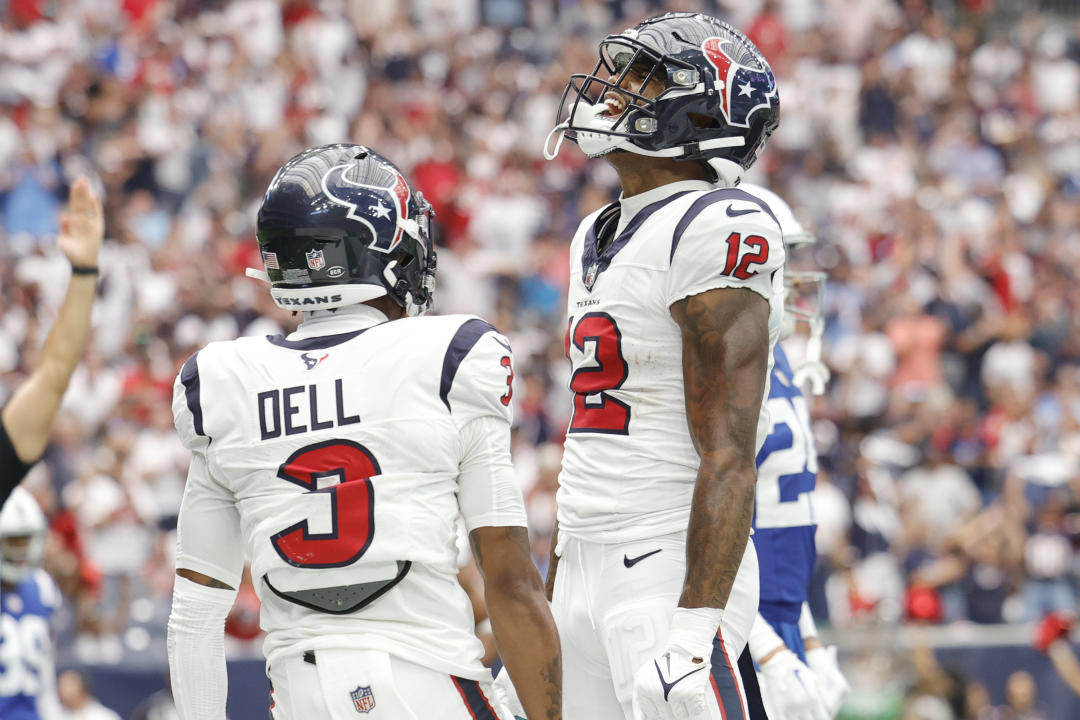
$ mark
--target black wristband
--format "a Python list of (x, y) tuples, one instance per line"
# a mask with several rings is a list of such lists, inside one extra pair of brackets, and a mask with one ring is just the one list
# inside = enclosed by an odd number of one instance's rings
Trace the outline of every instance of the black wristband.
[(71, 269), (72, 275), (97, 275), (100, 269), (96, 266), (92, 266), (72, 265)]

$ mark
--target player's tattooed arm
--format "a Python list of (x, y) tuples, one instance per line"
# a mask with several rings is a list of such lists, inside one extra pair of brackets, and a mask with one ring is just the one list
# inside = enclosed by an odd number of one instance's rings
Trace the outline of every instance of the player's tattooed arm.
[(725, 607), (748, 540), (752, 516), (756, 478), (755, 451), (756, 430), (766, 379), (769, 349), (768, 330), (769, 307), (764, 298), (749, 289), (720, 287), (674, 303), (669, 310), (681, 329), (683, 348), (683, 370), (688, 423), (695, 447), (701, 459), (694, 490), (687, 539), (687, 569), (679, 606), (688, 607)]
[(473, 552), (485, 580), (485, 596), (492, 627), (500, 654), (528, 717), (549, 720), (561, 720), (562, 674), (560, 642), (540, 576), (531, 558), (527, 528), (521, 527), (480, 527), (469, 533)]
[(549, 602), (552, 601), (556, 574), (559, 558), (556, 552), (556, 548), (558, 540), (558, 522), (556, 519), (553, 529), (549, 554), (549, 561), (545, 585), (545, 593)]

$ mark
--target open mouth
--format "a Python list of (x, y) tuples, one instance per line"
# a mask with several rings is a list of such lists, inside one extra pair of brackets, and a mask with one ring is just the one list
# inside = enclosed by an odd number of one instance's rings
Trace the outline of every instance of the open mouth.
[(602, 117), (608, 117), (612, 118), (620, 116), (626, 108), (627, 104), (625, 98), (619, 94), (610, 91), (605, 93), (602, 99), (602, 104), (605, 108), (603, 112), (598, 114)]

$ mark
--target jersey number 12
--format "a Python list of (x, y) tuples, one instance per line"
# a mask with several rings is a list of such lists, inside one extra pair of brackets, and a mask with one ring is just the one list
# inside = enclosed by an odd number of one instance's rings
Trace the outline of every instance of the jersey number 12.
[[(628, 365), (622, 354), (621, 335), (613, 318), (607, 313), (591, 312), (576, 320), (570, 317), (564, 349), (572, 364), (573, 372), (569, 385), (574, 394), (574, 413), (568, 429), (569, 434), (586, 432), (627, 435), (631, 413), (630, 406), (614, 398), (607, 391), (619, 389), (628, 377)], [(577, 352), (571, 355), (571, 343)]]

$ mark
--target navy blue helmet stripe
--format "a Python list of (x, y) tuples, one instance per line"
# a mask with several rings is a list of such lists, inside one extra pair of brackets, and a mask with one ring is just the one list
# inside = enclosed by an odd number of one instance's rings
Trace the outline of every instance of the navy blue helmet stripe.
[(194, 430), (196, 434), (206, 437), (203, 425), (203, 417), (200, 398), (200, 382), (197, 361), (198, 351), (188, 358), (181, 369), (180, 378), (185, 390), (186, 404), (192, 415)]
[(742, 201), (755, 203), (779, 225), (778, 221), (775, 215), (764, 201), (745, 191), (737, 188), (722, 188), (707, 193), (696, 200), (687, 211), (677, 224), (673, 235), (669, 260), (673, 258), (677, 247), (684, 233), (691, 223), (706, 209), (716, 203), (726, 201)]
[(476, 720), (499, 720), (487, 699), (484, 695), (477, 681), (451, 676), (452, 681), (457, 688), (472, 718)]
[(348, 341), (356, 337), (368, 328), (360, 330), (341, 334), (308, 338), (297, 340), (288, 340), (282, 335), (270, 335), (266, 336), (267, 341), (276, 346), (296, 350), (313, 350), (330, 348)]
[(440, 398), (450, 411), (450, 405), (448, 397), (455, 377), (461, 363), (470, 351), (485, 333), (496, 330), (490, 323), (473, 317), (461, 325), (450, 342), (445, 355), (442, 367), (440, 387)]

